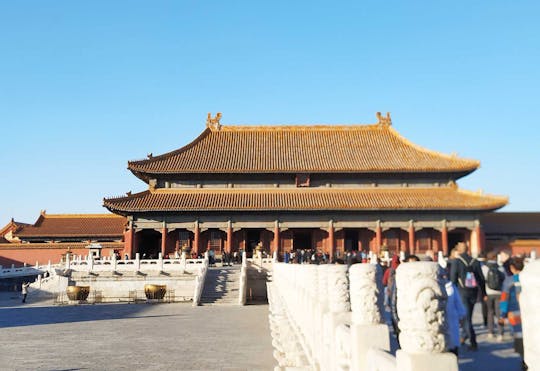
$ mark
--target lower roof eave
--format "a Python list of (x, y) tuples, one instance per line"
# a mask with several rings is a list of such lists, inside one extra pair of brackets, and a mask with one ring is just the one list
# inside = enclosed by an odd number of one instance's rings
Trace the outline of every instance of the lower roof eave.
[(309, 209), (225, 209), (163, 209), (159, 210), (153, 209), (119, 209), (107, 208), (113, 213), (125, 216), (134, 214), (155, 213), (193, 213), (202, 212), (206, 213), (225, 212), (245, 213), (256, 212), (283, 212), (300, 213), (323, 212), (483, 212), (491, 212), (500, 209), (506, 205), (501, 205), (501, 206), (485, 208), (414, 208), (406, 209), (384, 208), (362, 209), (341, 209), (331, 208)]

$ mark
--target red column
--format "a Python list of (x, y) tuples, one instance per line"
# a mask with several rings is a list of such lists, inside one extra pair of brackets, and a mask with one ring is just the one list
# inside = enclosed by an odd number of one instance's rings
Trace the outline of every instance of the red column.
[(482, 234), (482, 230), (480, 224), (478, 224), (475, 228), (475, 235), (478, 248), (478, 254), (479, 254), (484, 250)]
[(413, 225), (411, 224), (409, 227), (408, 233), (409, 241), (409, 253), (410, 255), (414, 255), (415, 253), (415, 230)]
[(124, 254), (127, 254), (130, 259), (132, 258), (134, 241), (134, 230), (132, 227), (128, 227), (130, 228), (124, 232)]
[(272, 253), (276, 251), (279, 256), (280, 238), (280, 230), (279, 226), (276, 225), (274, 229), (274, 238), (273, 245), (274, 251), (272, 251)]
[(200, 229), (198, 223), (196, 223), (194, 230), (193, 251), (198, 255), (196, 256), (198, 256), (200, 252)]
[(162, 232), (161, 247), (161, 251), (162, 257), (165, 257), (166, 248), (167, 234), (167, 228), (163, 227), (165, 228), (162, 228)]
[(334, 227), (332, 223), (331, 223), (329, 227), (328, 233), (329, 247), (329, 258), (332, 263), (334, 260), (335, 250), (335, 246)]
[(379, 255), (381, 250), (382, 244), (382, 230), (380, 226), (381, 225), (377, 225), (375, 233), (376, 233), (376, 249), (375, 253), (378, 255)]
[(226, 251), (227, 253), (231, 253), (232, 251), (232, 247), (233, 243), (232, 238), (233, 240), (233, 230), (231, 225), (229, 224), (227, 228), (227, 236)]
[(448, 230), (446, 226), (447, 225), (443, 225), (441, 232), (442, 247), (442, 251), (444, 256), (448, 256)]

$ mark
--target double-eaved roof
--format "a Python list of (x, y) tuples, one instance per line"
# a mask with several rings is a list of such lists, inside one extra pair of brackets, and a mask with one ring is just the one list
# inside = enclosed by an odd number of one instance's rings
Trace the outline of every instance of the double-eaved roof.
[(247, 174), (262, 173), (451, 173), (462, 177), (478, 168), (479, 162), (428, 150), (411, 143), (400, 135), (388, 124), (336, 126), (228, 126), (208, 127), (199, 137), (189, 144), (177, 150), (161, 155), (138, 161), (130, 161), (127, 166), (133, 173), (142, 179), (147, 180), (160, 174), (235, 173)]
[(453, 180), (476, 170), (480, 162), (443, 154), (420, 147), (406, 140), (392, 128), (389, 114), (385, 120), (378, 113), (379, 123), (371, 125), (335, 126), (324, 125), (306, 126), (221, 126), (218, 119), (210, 119), (204, 132), (191, 143), (179, 149), (162, 155), (128, 163), (128, 168), (143, 180), (172, 178), (177, 175), (198, 177), (198, 174), (300, 174), (447, 174), (448, 184), (380, 187), (337, 187), (222, 188), (157, 188), (153, 182), (148, 191), (115, 198), (104, 199), (104, 206), (113, 212), (125, 215), (141, 212), (258, 211), (306, 211), (329, 210), (355, 211), (400, 210), (472, 210), (485, 211), (499, 208), (507, 204), (507, 198), (459, 190)]

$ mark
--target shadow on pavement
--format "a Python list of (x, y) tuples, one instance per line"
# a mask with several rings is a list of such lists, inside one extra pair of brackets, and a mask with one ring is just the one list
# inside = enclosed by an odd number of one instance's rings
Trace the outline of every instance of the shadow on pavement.
[(161, 317), (182, 316), (180, 315), (148, 315), (146, 316), (142, 313), (152, 304), (97, 304), (95, 305), (52, 306), (5, 307), (0, 309), (0, 328), (64, 323), (90, 321), (152, 317)]

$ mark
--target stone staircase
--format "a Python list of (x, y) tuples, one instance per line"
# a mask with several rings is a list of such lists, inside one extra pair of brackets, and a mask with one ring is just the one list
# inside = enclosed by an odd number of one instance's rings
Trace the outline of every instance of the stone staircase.
[(201, 299), (201, 305), (238, 305), (239, 295), (240, 265), (233, 265), (235, 266), (215, 267), (209, 267), (207, 273)]

